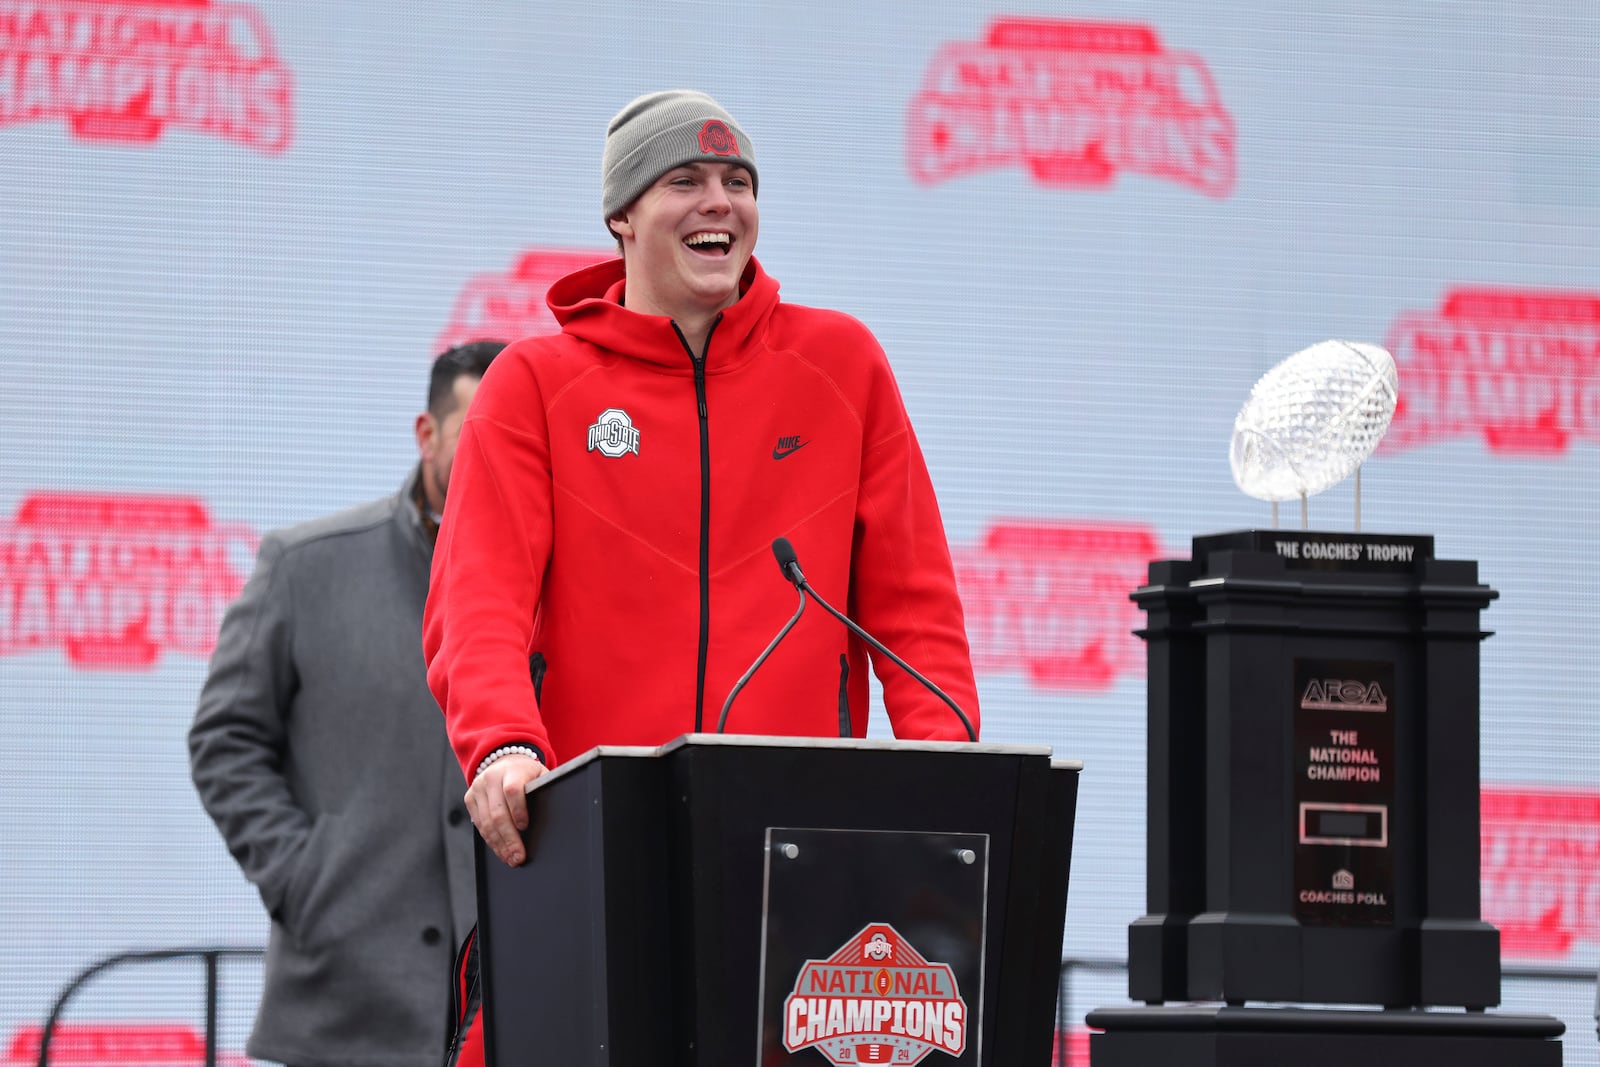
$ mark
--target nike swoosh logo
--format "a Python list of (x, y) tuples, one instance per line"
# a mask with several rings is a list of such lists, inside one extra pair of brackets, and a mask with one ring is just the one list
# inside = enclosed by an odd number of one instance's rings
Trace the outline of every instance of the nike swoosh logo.
[(786, 458), (806, 446), (810, 442), (802, 442), (799, 444), (785, 448), (774, 448), (772, 454), (773, 460), (781, 460)]

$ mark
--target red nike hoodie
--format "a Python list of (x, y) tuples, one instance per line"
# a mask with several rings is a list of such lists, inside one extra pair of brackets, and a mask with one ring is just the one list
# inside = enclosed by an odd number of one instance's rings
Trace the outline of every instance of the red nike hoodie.
[[(686, 732), (715, 730), (722, 705), (734, 683), (794, 612), (798, 598), (773, 561), (772, 541), (787, 536), (812, 587), (944, 689), (978, 723), (977, 697), (951, 559), (930, 478), (886, 357), (867, 328), (846, 314), (779, 303), (777, 283), (751, 259), (737, 301), (717, 319), (702, 353), (691, 352), (671, 320), (621, 307), (624, 263), (619, 259), (581, 270), (552, 285), (548, 301), (564, 331), (511, 344), (490, 365), (466, 417), (455, 454), (423, 625), (428, 678), (468, 781), (486, 755), (505, 744), (534, 743), (552, 767), (599, 744), (660, 744)], [(725, 729), (736, 734), (839, 736), (843, 715), (855, 737), (867, 730), (866, 648), (836, 620), (812, 605), (735, 701)], [(886, 659), (875, 663), (894, 733), (901, 738), (966, 740), (966, 730), (948, 706)]]

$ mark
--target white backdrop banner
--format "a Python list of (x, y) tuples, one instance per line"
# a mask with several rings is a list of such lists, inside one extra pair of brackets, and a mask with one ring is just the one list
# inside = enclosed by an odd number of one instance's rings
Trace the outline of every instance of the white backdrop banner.
[[(1270, 510), (1234, 488), (1226, 459), (1232, 421), (1254, 380), (1288, 354), (1329, 337), (1386, 344), (1399, 363), (1400, 400), (1391, 435), (1363, 473), (1363, 529), (1434, 535), (1440, 556), (1473, 560), (1501, 597), (1486, 614), (1483, 657), (1484, 911), (1504, 929), (1507, 960), (1592, 970), (1600, 960), (1600, 659), (1589, 650), (1600, 621), (1600, 183), (1600, 8), (1558, 0), (1445, 6), (1389, 0), (1227, 5), (1101, 0), (1096, 4), (844, 3), (327, 4), (296, 0), (0, 0), (0, 817), (0, 1048), (22, 1063), (55, 996), (84, 967), (121, 950), (263, 942), (266, 918), (192, 794), (184, 740), (222, 609), (241, 587), (262, 532), (393, 491), (416, 458), (409, 426), (425, 401), (428, 360), (451, 342), (553, 329), (542, 295), (555, 277), (612, 253), (600, 213), (599, 168), (605, 122), (638, 92), (691, 85), (714, 94), (752, 135), (761, 166), (762, 260), (791, 301), (847, 310), (873, 328), (892, 359), (936, 479), (968, 609), (988, 741), (1044, 743), (1085, 762), (1065, 956), (1122, 959), (1128, 923), (1144, 911), (1144, 654), (1129, 596), (1152, 559), (1186, 556), (1193, 535), (1269, 524)], [(132, 1024), (156, 1042), (192, 1039), (197, 977), (177, 962), (89, 988), (70, 1015), (84, 1048)], [(1586, 1017), (1593, 987), (1507, 982), (1506, 1005), (1568, 1018), (1568, 1063), (1596, 1063)], [(224, 1004), (225, 1049), (240, 1049), (255, 1004), (251, 967), (239, 963)], [(1348, 530), (1354, 503), (1348, 483), (1311, 502), (1312, 527)], [(1072, 1013), (1126, 998), (1118, 977), (1084, 977)]]

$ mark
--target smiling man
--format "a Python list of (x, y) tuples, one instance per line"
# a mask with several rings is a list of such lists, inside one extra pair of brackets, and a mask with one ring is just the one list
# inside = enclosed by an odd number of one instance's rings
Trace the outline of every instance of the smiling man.
[[(601, 744), (656, 745), (685, 733), (715, 729), (726, 694), (794, 609), (794, 595), (775, 571), (770, 545), (780, 535), (793, 542), (813, 587), (933, 679), (977, 720), (977, 697), (952, 563), (931, 481), (886, 356), (866, 326), (844, 314), (779, 302), (777, 285), (753, 256), (759, 230), (758, 174), (750, 140), (730, 114), (703, 93), (675, 90), (638, 97), (610, 122), (603, 156), (603, 216), (622, 258), (581, 270), (550, 287), (549, 302), (563, 332), (512, 344), (486, 375), (462, 431), (434, 566), (424, 634), (430, 681), (469, 784), (467, 805), (485, 842), (508, 864), (524, 862), (525, 787), (549, 768)], [(808, 736), (865, 735), (868, 715), (867, 648), (819, 611), (804, 618), (748, 684), (726, 727), (732, 733)], [(876, 663), (893, 732), (901, 738), (966, 740), (966, 729), (945, 704), (890, 662)]]

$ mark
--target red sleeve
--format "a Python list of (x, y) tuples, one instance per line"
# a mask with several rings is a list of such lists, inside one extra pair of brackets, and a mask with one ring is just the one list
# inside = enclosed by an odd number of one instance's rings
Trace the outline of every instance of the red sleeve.
[(552, 766), (556, 759), (538, 709), (528, 663), (535, 614), (552, 545), (552, 480), (543, 401), (525, 351), (514, 345), (499, 355), (486, 373), (463, 425), (449, 479), (445, 511), (435, 549), (423, 627), (423, 646), (430, 688), (444, 713), (449, 739), (469, 783), (482, 759), (503, 744), (536, 744)]
[[(945, 691), (979, 730), (978, 696), (952, 560), (932, 482), (887, 359), (873, 340), (864, 356), (876, 361), (863, 414), (865, 423), (860, 492), (857, 506), (851, 597), (861, 626)], [(874, 670), (883, 685), (884, 703), (896, 737), (906, 739), (968, 740), (965, 728), (947, 705), (889, 660), (874, 655)]]

